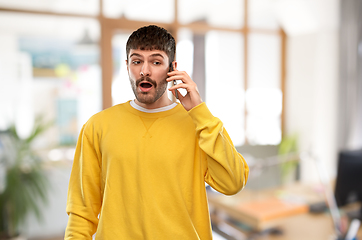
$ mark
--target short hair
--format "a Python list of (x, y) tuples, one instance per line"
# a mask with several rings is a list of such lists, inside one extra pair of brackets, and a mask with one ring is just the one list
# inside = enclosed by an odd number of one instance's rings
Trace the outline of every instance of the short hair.
[(150, 50), (159, 50), (163, 51), (168, 55), (170, 65), (174, 61), (176, 49), (174, 37), (165, 29), (161, 27), (153, 25), (148, 25), (150, 26), (145, 26), (140, 28), (132, 33), (128, 39), (126, 46), (127, 61), (128, 59), (129, 53), (131, 49)]

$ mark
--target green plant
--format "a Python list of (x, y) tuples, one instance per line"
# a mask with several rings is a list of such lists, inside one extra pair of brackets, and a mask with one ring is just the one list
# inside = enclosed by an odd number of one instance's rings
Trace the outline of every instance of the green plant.
[(32, 145), (35, 139), (47, 129), (51, 125), (43, 123), (42, 118), (38, 117), (35, 122), (33, 130), (29, 137), (24, 139), (20, 138), (14, 125), (8, 129), (0, 133), (0, 168), (3, 168), (4, 174), (2, 192), (0, 188), (0, 239), (5, 239), (13, 237), (19, 234), (19, 228), (29, 213), (34, 213), (38, 220), (41, 220), (41, 208), (40, 203), (47, 203), (47, 191), (49, 188), (49, 184), (46, 173), (43, 168), (43, 162), (33, 149)]
[[(278, 147), (278, 155), (281, 156), (285, 156), (291, 154), (297, 154), (298, 152), (298, 136), (296, 134), (292, 135), (283, 137), (281, 142)], [(298, 164), (298, 160), (297, 157), (294, 159), (288, 159), (288, 161), (281, 164), (282, 180), (284, 182), (290, 173), (295, 170)]]

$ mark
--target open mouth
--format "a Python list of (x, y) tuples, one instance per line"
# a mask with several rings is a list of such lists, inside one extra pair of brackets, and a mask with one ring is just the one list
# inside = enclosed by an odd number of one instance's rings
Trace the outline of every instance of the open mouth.
[(142, 92), (147, 92), (151, 90), (153, 86), (151, 83), (147, 82), (143, 82), (141, 83), (140, 83), (139, 87)]
[(145, 88), (151, 88), (152, 86), (152, 84), (147, 82), (144, 82), (140, 84), (140, 87)]

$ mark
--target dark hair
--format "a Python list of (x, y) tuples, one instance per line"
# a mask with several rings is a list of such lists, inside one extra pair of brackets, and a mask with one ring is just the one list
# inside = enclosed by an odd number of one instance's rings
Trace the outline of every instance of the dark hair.
[(126, 46), (127, 61), (128, 59), (129, 53), (131, 49), (150, 50), (159, 50), (164, 51), (167, 55), (169, 59), (169, 63), (173, 62), (174, 60), (176, 50), (175, 41), (173, 37), (166, 29), (153, 25), (142, 27), (132, 33), (128, 39)]

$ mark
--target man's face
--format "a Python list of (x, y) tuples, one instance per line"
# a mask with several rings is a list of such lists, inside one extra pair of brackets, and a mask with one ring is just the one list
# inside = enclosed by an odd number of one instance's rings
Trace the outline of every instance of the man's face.
[(131, 85), (137, 101), (142, 105), (147, 106), (151, 106), (157, 107), (157, 103), (162, 101), (168, 99), (167, 94), (165, 94), (167, 86), (167, 82), (166, 80), (169, 69), (169, 60), (167, 55), (164, 51), (158, 50), (147, 50), (131, 49), (128, 57), (127, 64), (127, 68)]

